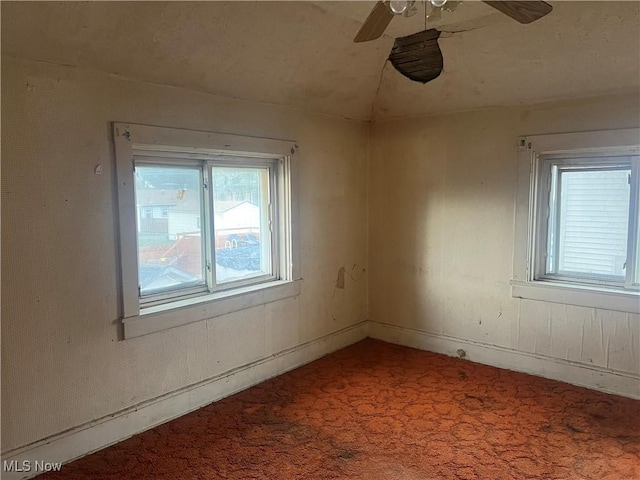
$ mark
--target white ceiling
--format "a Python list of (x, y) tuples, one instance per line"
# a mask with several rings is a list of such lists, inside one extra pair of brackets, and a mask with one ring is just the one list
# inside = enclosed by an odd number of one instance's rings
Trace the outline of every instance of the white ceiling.
[(462, 110), (640, 90), (640, 1), (549, 2), (555, 7), (551, 14), (529, 25), (522, 25), (478, 1), (464, 1), (454, 13), (444, 14), (441, 22), (427, 25), (449, 33), (442, 33), (439, 42), (445, 61), (442, 76), (425, 85), (405, 79), (386, 61), (395, 38), (424, 30), (424, 11), (410, 18), (395, 17), (382, 39), (358, 44), (351, 42), (375, 2), (240, 2), (2, 2), (2, 54), (83, 67), (146, 81), (177, 86), (235, 98), (297, 107), (312, 111), (356, 119), (377, 119)]

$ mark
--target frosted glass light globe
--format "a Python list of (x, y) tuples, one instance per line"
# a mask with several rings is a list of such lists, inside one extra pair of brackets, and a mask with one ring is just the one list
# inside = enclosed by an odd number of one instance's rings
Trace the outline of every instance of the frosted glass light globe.
[(407, 10), (408, 6), (408, 2), (406, 1), (390, 1), (389, 3), (389, 7), (392, 13), (398, 15), (403, 13)]

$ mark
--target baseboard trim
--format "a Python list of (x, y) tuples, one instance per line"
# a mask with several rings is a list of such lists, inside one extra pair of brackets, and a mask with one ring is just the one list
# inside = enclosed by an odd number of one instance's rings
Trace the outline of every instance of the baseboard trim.
[(466, 354), (464, 359), (496, 367), (534, 375), (600, 391), (636, 399), (640, 399), (640, 376), (632, 374), (534, 354), (471, 341), (449, 336), (429, 333), (413, 329), (375, 322), (369, 322), (369, 336), (387, 342), (457, 357), (457, 349), (463, 349)]
[[(368, 334), (368, 322), (364, 321), (357, 324), (237, 368), (198, 383), (165, 395), (37, 442), (2, 454), (1, 479), (6, 480), (21, 480), (35, 477), (44, 471), (36, 471), (36, 462), (66, 463), (109, 446), (139, 433), (186, 414), (199, 408), (305, 364), (366, 338)], [(16, 466), (23, 471), (6, 471), (8, 465)]]

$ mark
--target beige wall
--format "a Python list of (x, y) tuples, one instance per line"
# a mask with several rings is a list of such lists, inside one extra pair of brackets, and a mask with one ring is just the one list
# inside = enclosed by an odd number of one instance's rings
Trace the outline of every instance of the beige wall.
[[(361, 270), (367, 262), (367, 125), (273, 106), (238, 101), (171, 88), (123, 80), (114, 76), (67, 67), (4, 58), (2, 70), (2, 451), (18, 447), (180, 388), (367, 319), (367, 275), (355, 282), (347, 275), (345, 290), (334, 290), (339, 268)], [(304, 279), (301, 296), (131, 340), (118, 341), (118, 261), (115, 201), (115, 177), (110, 130), (110, 121), (126, 122), (296, 140), (300, 146), (300, 208), (302, 275)], [(104, 164), (104, 175), (93, 174), (98, 163)]]
[(512, 275), (517, 136), (524, 135), (639, 127), (640, 100), (637, 96), (600, 98), (528, 107), (494, 109), (465, 113), (381, 122), (372, 126), (370, 172), (370, 320), (431, 333), (640, 375), (640, 319), (638, 315), (511, 298), (510, 282)]

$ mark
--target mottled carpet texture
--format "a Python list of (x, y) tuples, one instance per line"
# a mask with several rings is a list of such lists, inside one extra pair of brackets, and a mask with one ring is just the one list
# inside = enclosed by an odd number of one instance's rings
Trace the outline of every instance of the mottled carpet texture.
[(42, 480), (65, 479), (172, 479), (403, 479), (640, 479), (640, 402), (466, 361), (367, 339), (357, 344), (65, 466), (61, 472), (43, 475)]

